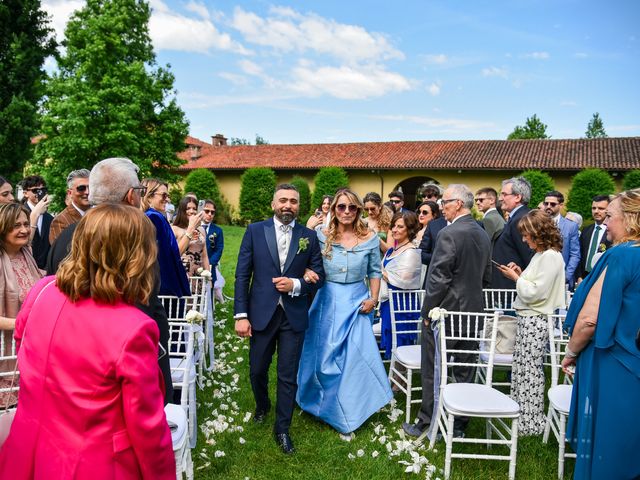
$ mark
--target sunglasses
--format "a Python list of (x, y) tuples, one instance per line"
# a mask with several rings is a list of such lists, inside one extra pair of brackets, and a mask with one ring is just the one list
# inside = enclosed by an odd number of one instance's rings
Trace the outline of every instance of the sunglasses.
[(208, 209), (203, 209), (203, 211), (207, 214), (215, 214), (216, 212), (216, 210)]
[(418, 213), (420, 215), (428, 215), (432, 213), (428, 210), (419, 210)]
[(356, 213), (358, 210), (358, 206), (354, 204), (348, 204), (350, 205), (343, 204), (340, 204), (336, 205), (336, 210), (341, 213), (345, 212), (348, 208), (349, 213)]
[(164, 193), (160, 193), (156, 192), (152, 194), (152, 196), (156, 196), (157, 195), (161, 196), (162, 200), (167, 200), (169, 198), (169, 194), (165, 192)]
[(393, 204), (397, 204), (402, 203), (402, 200), (393, 200), (393, 199), (389, 201)]
[(546, 202), (546, 201), (542, 203), (546, 206), (553, 207), (554, 207), (560, 204), (556, 202)]
[(480, 203), (488, 199), (486, 198), (476, 198), (475, 201), (476, 203)]
[(87, 191), (88, 191), (88, 185), (80, 185), (76, 187), (76, 191), (79, 193), (83, 193)]

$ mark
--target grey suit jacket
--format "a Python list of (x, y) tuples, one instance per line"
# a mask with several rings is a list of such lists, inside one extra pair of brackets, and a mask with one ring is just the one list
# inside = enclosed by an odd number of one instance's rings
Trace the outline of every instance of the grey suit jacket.
[(492, 210), (485, 215), (482, 221), (485, 230), (491, 241), (492, 246), (493, 245), (502, 232), (506, 222), (503, 217), (499, 214), (497, 210)]
[(423, 318), (427, 318), (428, 311), (434, 307), (440, 307), (450, 311), (461, 311), (482, 312), (484, 305), (482, 289), (490, 284), (491, 273), (491, 243), (486, 233), (470, 215), (466, 215), (459, 218), (446, 228), (440, 231), (429, 267), (426, 280), (426, 290), (423, 308), (421, 313)]

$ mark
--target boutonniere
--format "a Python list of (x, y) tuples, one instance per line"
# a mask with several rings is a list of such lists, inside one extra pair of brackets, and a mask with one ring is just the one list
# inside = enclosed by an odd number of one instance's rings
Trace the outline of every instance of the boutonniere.
[(210, 244), (214, 244), (215, 242), (216, 236), (217, 238), (217, 233), (214, 232), (208, 236), (208, 241), (209, 239)]
[(598, 247), (599, 252), (605, 252), (607, 249), (606, 245), (604, 243), (600, 243), (599, 248)]
[(309, 239), (305, 237), (299, 239), (298, 248), (296, 254), (300, 254), (302, 252), (306, 251), (309, 245)]

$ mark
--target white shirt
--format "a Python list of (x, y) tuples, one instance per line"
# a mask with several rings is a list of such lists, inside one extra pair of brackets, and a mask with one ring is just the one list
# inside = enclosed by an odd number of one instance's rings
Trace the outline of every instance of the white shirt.
[(528, 266), (522, 273), (516, 283), (517, 297), (512, 306), (520, 316), (545, 315), (552, 314), (556, 309), (565, 307), (566, 300), (564, 262), (561, 252), (550, 249), (543, 252), (535, 253)]
[(71, 205), (79, 212), (81, 216), (84, 216), (86, 212), (87, 211), (83, 210), (76, 206), (74, 202), (72, 201), (71, 200)]

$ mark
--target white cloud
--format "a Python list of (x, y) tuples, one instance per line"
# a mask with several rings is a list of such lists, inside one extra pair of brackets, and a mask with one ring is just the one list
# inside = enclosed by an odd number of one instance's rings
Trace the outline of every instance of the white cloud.
[(208, 20), (211, 18), (210, 13), (205, 5), (194, 1), (191, 1), (185, 6), (186, 10), (190, 11), (196, 14), (202, 18)]
[(550, 56), (548, 52), (530, 52), (532, 53), (527, 53), (522, 56), (525, 58), (530, 58), (536, 60), (546, 60), (550, 58)]
[(302, 61), (298, 66), (292, 70), (293, 82), (290, 86), (292, 90), (306, 96), (314, 97), (326, 94), (343, 99), (362, 99), (382, 96), (388, 93), (409, 90), (411, 86), (409, 81), (399, 74), (387, 71), (383, 67), (375, 66), (355, 67), (347, 66), (335, 67), (327, 66), (316, 68)]
[(64, 30), (69, 19), (73, 13), (75, 11), (83, 7), (85, 4), (85, 0), (43, 0), (42, 5), (43, 10), (51, 16), (52, 26), (55, 30), (58, 41), (62, 41), (64, 38)]
[(152, 13), (149, 24), (150, 35), (156, 48), (158, 49), (196, 52), (205, 53), (212, 49), (236, 52), (240, 54), (250, 54), (245, 48), (233, 40), (228, 34), (219, 32), (215, 26), (208, 18), (208, 11), (204, 5), (192, 2), (187, 5), (187, 9), (196, 13), (201, 18), (191, 18), (171, 11), (162, 0), (151, 0)]
[(437, 96), (439, 95), (441, 90), (440, 83), (441, 82), (434, 82), (428, 86), (427, 91), (433, 96)]
[(408, 122), (426, 126), (431, 128), (448, 129), (445, 131), (473, 130), (494, 128), (495, 124), (491, 122), (459, 119), (455, 118), (441, 118), (406, 115), (374, 115), (370, 117), (381, 120)]
[(221, 72), (217, 74), (217, 76), (224, 79), (237, 86), (248, 85), (249, 81), (246, 76), (241, 75), (229, 72)]
[(271, 48), (280, 53), (296, 51), (300, 53), (313, 52), (330, 56), (348, 62), (375, 61), (404, 58), (403, 54), (392, 46), (384, 35), (375, 32), (371, 33), (359, 26), (339, 23), (312, 13), (303, 15), (287, 7), (272, 8), (268, 16), (264, 18), (237, 6), (230, 24), (244, 36), (245, 41), (258, 45)]
[(441, 65), (447, 63), (449, 59), (448, 58), (445, 54), (428, 54), (423, 56), (428, 64), (434, 64)]
[(484, 68), (483, 68), (481, 74), (482, 72), (482, 76), (487, 77), (492, 77), (496, 76), (498, 77), (507, 78), (508, 76), (508, 72), (506, 68), (501, 68), (493, 66), (490, 67)]

